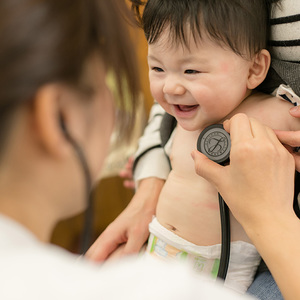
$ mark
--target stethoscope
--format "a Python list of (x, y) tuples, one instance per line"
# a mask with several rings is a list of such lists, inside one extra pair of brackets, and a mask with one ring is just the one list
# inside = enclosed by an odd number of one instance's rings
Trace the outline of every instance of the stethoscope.
[[(229, 161), (229, 156), (231, 144), (229, 135), (219, 123), (208, 127), (201, 132), (197, 142), (197, 149), (212, 160), (220, 164), (224, 164)], [(65, 136), (69, 141), (73, 147), (83, 171), (86, 189), (87, 207), (81, 245), (81, 253), (84, 254), (89, 247), (91, 239), (93, 207), (92, 206), (91, 188), (92, 186), (90, 172), (85, 156), (82, 150), (66, 129), (62, 116), (60, 116), (61, 127)], [(217, 276), (220, 278), (225, 280), (228, 268), (230, 253), (230, 225), (229, 210), (221, 195), (218, 193), (220, 210), (221, 226), (221, 234), (222, 238), (221, 245), (221, 252), (219, 269)]]
[(92, 187), (92, 182), (91, 173), (83, 150), (71, 135), (67, 129), (63, 119), (62, 115), (59, 115), (60, 126), (66, 139), (69, 141), (73, 148), (77, 158), (80, 166), (82, 170), (85, 184), (85, 196), (87, 203), (84, 219), (83, 230), (81, 239), (80, 244), (80, 253), (84, 255), (88, 249), (91, 243), (92, 238), (93, 216), (93, 210)]
[[(205, 154), (208, 158), (217, 163), (223, 165), (229, 162), (229, 157), (231, 145), (230, 137), (221, 124), (215, 124), (210, 126), (209, 126), (202, 131), (197, 141), (197, 148), (201, 153)], [(225, 202), (220, 194), (218, 194), (220, 211), (221, 227), (221, 252), (219, 268), (217, 276), (221, 279), (225, 280), (227, 273), (229, 263), (230, 253), (230, 243), (231, 239), (230, 232), (230, 224), (229, 209)]]

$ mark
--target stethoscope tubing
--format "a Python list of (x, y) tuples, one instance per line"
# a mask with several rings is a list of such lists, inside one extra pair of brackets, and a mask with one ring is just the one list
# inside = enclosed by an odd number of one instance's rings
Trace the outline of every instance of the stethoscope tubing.
[(221, 279), (225, 280), (227, 273), (229, 264), (230, 254), (230, 244), (231, 240), (230, 223), (229, 209), (227, 205), (220, 194), (218, 194), (219, 202), (220, 213), (221, 225), (221, 250), (220, 263), (218, 272), (217, 277)]

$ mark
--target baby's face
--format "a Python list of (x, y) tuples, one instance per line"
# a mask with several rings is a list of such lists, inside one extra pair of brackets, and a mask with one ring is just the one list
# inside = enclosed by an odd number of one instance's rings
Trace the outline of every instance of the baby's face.
[(148, 55), (149, 75), (151, 92), (153, 96), (169, 114), (173, 115), (184, 129), (192, 131), (202, 129), (211, 124), (219, 122), (238, 106), (249, 93), (247, 83), (251, 62), (239, 56), (232, 51), (219, 45), (205, 36), (196, 43), (192, 37), (189, 41), (189, 49), (181, 44), (174, 46), (169, 43), (169, 31), (166, 29), (158, 40), (154, 43), (149, 45), (148, 50)]

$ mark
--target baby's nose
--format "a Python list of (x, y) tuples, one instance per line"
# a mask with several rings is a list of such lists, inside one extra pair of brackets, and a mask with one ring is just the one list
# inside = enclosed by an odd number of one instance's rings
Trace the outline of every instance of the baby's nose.
[(164, 94), (175, 95), (181, 95), (185, 93), (185, 89), (184, 85), (180, 82), (179, 78), (177, 78), (174, 76), (170, 76), (170, 77), (165, 79), (163, 90)]

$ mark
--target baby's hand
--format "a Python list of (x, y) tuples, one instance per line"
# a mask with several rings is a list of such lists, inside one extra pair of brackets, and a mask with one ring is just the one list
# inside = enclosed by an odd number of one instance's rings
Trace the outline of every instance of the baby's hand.
[(134, 158), (132, 155), (128, 160), (123, 169), (119, 172), (119, 176), (124, 179), (123, 186), (130, 189), (134, 189), (135, 188), (135, 184), (133, 178), (133, 166)]

